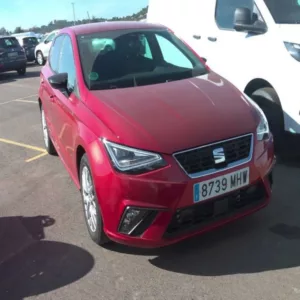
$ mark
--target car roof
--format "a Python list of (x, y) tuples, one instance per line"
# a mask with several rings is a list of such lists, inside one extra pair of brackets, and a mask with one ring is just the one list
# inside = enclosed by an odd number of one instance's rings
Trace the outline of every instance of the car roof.
[(90, 34), (100, 32), (119, 30), (134, 29), (166, 29), (166, 27), (162, 25), (158, 24), (145, 23), (136, 21), (109, 21), (107, 22), (100, 22), (81, 25), (78, 25), (66, 28), (61, 30), (61, 33), (66, 32), (72, 32), (76, 35), (86, 34)]
[(18, 39), (14, 36), (7, 36), (9, 35), (1, 36), (0, 34), (0, 39), (7, 38), (11, 38)]

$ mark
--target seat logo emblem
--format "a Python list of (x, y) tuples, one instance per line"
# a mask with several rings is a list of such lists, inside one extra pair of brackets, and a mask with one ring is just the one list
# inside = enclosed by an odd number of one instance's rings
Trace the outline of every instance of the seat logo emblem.
[(220, 147), (221, 148), (217, 148), (213, 150), (213, 156), (215, 163), (215, 164), (219, 164), (225, 162), (226, 159), (225, 158), (224, 148)]

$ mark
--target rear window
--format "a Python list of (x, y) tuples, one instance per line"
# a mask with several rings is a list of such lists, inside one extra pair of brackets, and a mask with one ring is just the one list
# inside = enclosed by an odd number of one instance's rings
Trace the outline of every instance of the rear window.
[(173, 34), (166, 30), (150, 30), (120, 30), (82, 35), (78, 36), (77, 39), (85, 83), (90, 90), (97, 90), (134, 87), (161, 83), (185, 79), (202, 75), (208, 72), (206, 68), (195, 54), (179, 39)]
[(38, 43), (38, 41), (36, 37), (25, 37), (27, 38), (23, 38), (23, 42), (24, 46), (27, 45), (37, 45)]
[(11, 37), (7, 37), (5, 38), (0, 38), (0, 48), (10, 48), (14, 47), (19, 46), (19, 44), (16, 38)]

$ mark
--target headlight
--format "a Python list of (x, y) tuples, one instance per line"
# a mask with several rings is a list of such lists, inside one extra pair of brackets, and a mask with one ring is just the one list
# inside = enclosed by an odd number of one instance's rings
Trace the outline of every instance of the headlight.
[(244, 96), (248, 101), (257, 111), (260, 117), (260, 122), (258, 126), (256, 131), (257, 135), (257, 139), (260, 141), (265, 139), (268, 138), (270, 133), (268, 121), (263, 111), (250, 97), (245, 94), (244, 95)]
[(286, 48), (290, 54), (293, 58), (300, 62), (300, 44), (297, 44), (288, 42), (284, 42)]
[(114, 143), (103, 139), (103, 142), (105, 146), (112, 161), (113, 165), (118, 171), (131, 174), (139, 174), (157, 169), (166, 166), (167, 164), (163, 158), (158, 154), (129, 147)]

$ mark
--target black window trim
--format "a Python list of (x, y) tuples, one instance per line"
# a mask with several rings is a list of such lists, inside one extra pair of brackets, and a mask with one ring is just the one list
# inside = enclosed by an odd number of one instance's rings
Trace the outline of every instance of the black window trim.
[[(217, 24), (218, 29), (225, 31), (236, 32), (237, 32), (234, 28), (230, 29), (232, 28), (226, 28), (219, 26), (217, 19), (217, 15), (216, 17), (217, 11), (217, 6), (219, 1), (225, 1), (223, 0), (216, 0), (214, 17), (215, 21), (216, 26)], [(256, 6), (257, 10), (262, 18), (268, 30), (268, 27), (266, 22), (262, 14), (255, 1), (255, 0), (254, 1), (254, 5)]]

